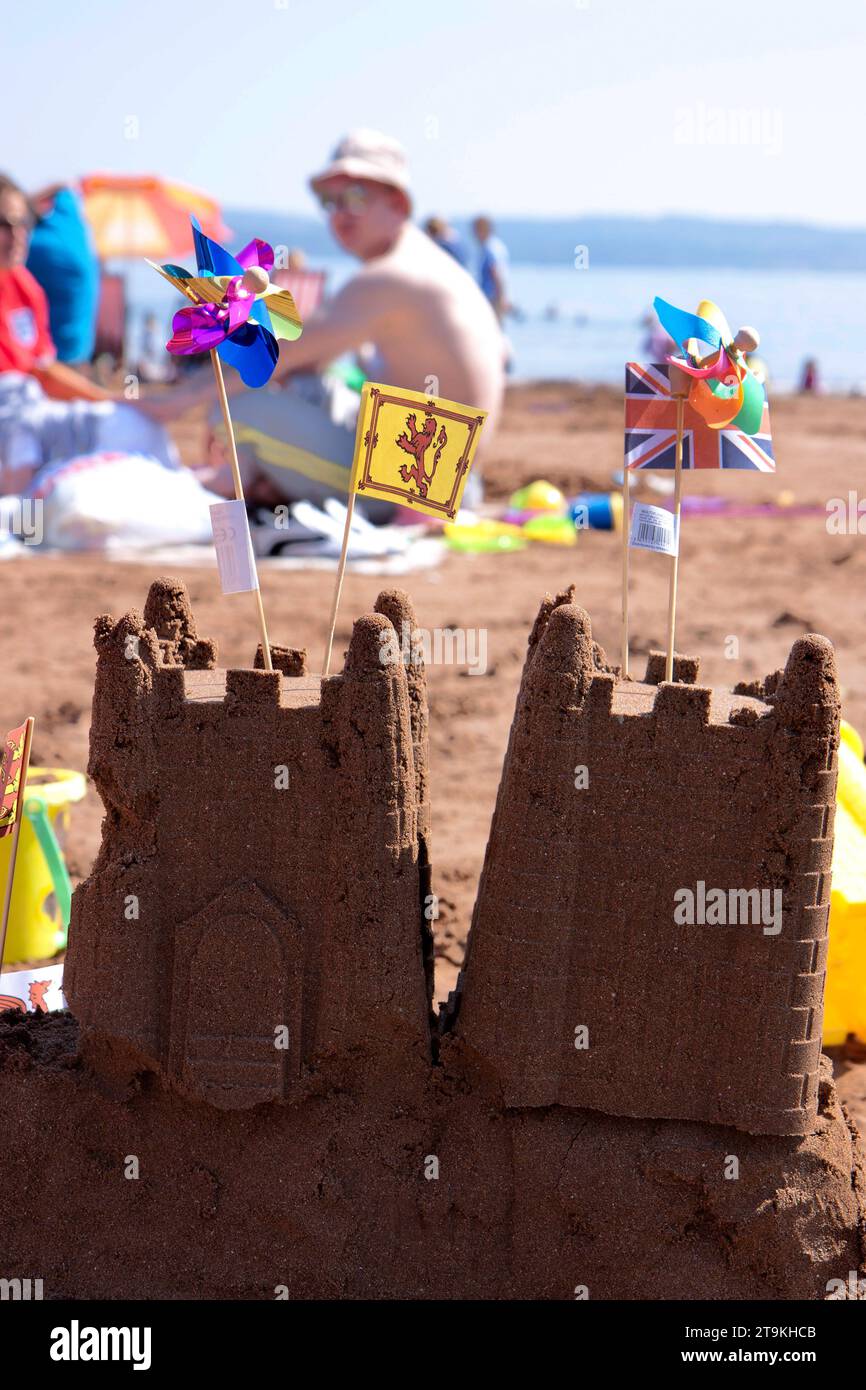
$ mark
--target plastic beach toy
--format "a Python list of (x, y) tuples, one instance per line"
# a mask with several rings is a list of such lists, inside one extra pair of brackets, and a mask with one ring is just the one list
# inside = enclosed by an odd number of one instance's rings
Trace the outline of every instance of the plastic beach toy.
[(509, 500), (509, 511), (530, 513), (539, 512), (563, 512), (566, 507), (566, 500), (563, 493), (555, 486), (544, 480), (537, 480), (513, 492)]
[(487, 518), (474, 518), (470, 520), (450, 522), (444, 526), (444, 538), (451, 549), (466, 553), (482, 553), (516, 551), (525, 548), (527, 541), (520, 527)]
[[(4, 960), (14, 962), (47, 958), (65, 947), (71, 901), (71, 885), (60, 843), (68, 828), (72, 805), (86, 795), (86, 781), (82, 773), (64, 769), (31, 767), (27, 782)], [(9, 866), (11, 835), (0, 839), (0, 880), (5, 882)]]
[(862, 1041), (866, 1041), (866, 767), (863, 762), (863, 743), (854, 729), (843, 721), (841, 730), (833, 863), (823, 1041), (826, 1046), (840, 1046), (849, 1034), (854, 1034)]
[(619, 530), (622, 524), (623, 506), (622, 493), (580, 493), (569, 502), (569, 513), (575, 526), (579, 529)]
[(566, 546), (574, 546), (577, 541), (575, 524), (570, 515), (540, 513), (527, 520), (522, 529), (523, 535), (534, 541)]

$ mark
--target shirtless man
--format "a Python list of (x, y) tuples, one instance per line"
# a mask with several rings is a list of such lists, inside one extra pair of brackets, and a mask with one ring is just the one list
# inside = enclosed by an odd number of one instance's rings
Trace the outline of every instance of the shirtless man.
[(310, 180), (340, 247), (362, 262), (361, 268), (325, 306), (308, 320), (300, 340), (283, 346), (273, 380), (283, 389), (239, 392), (239, 379), (232, 383), (232, 414), (248, 480), (254, 485), (264, 475), (279, 500), (321, 499), (347, 493), (359, 397), (336, 378), (315, 376), (345, 352), (361, 353), (368, 377), (399, 387), (425, 391), (488, 411), (481, 447), (488, 447), (502, 404), (505, 346), (494, 311), (469, 273), (410, 221), (412, 207), (404, 152), (398, 142), (373, 131), (359, 130), (341, 140), (329, 166)]

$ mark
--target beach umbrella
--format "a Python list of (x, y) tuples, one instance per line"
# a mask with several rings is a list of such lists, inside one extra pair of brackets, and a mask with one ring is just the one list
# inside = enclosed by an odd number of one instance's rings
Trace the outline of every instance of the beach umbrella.
[(183, 249), (189, 245), (189, 218), (195, 216), (206, 234), (217, 239), (225, 239), (229, 234), (216, 201), (193, 189), (155, 176), (93, 174), (82, 177), (80, 184), (85, 217), (92, 230), (97, 252), (101, 260), (134, 257), (164, 258)]

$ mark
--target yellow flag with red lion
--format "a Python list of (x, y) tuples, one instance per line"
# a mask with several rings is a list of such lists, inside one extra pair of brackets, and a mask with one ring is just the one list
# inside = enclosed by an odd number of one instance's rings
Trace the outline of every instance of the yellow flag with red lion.
[(6, 734), (0, 761), (0, 838), (11, 832), (15, 824), (20, 790), (21, 772), (26, 740), (27, 722)]
[(486, 412), (426, 394), (367, 381), (363, 389), (357, 429), (352, 488), (360, 497), (371, 497), (392, 502), (445, 520), (453, 520), (459, 509), (468, 474), (473, 462)]

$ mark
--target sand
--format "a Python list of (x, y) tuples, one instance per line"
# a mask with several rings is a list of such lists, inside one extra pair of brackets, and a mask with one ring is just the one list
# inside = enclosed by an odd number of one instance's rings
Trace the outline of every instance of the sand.
[[(685, 481), (686, 494), (711, 493), (747, 503), (776, 500), (787, 491), (798, 506), (813, 505), (815, 513), (773, 517), (687, 517), (683, 529), (678, 648), (701, 656), (701, 682), (721, 686), (757, 679), (783, 663), (794, 639), (808, 630), (822, 632), (835, 643), (844, 718), (866, 730), (866, 651), (858, 625), (866, 568), (866, 546), (859, 536), (828, 533), (825, 508), (831, 498), (845, 498), (861, 476), (866, 399), (774, 400), (772, 408), (778, 475), (708, 473)], [(619, 543), (609, 533), (591, 532), (572, 550), (538, 546), (511, 556), (449, 556), (440, 568), (404, 580), (423, 628), (485, 628), (488, 670), (480, 676), (449, 665), (429, 666), (433, 884), (441, 909), (435, 926), (437, 998), (452, 989), (462, 957), (529, 631), (542, 593), (576, 583), (576, 600), (593, 614), (593, 633), (615, 660), (619, 641)], [(113, 563), (98, 557), (36, 557), (6, 563), (2, 571), (6, 598), (0, 630), (5, 660), (0, 716), (9, 728), (31, 711), (37, 718), (33, 759), (40, 765), (85, 767), (95, 660), (91, 627), (96, 613), (138, 607), (154, 573), (151, 565)], [(509, 393), (504, 421), (485, 468), (489, 495), (502, 497), (533, 477), (545, 477), (571, 492), (584, 488), (606, 489), (622, 453), (622, 398), (615, 392), (554, 385), (516, 388)], [(332, 579), (321, 573), (270, 573), (262, 566), (262, 589), (273, 642), (310, 650), (312, 667), (320, 664)], [(200, 631), (219, 640), (221, 665), (251, 665), (258, 638), (251, 599), (222, 597), (215, 570), (171, 566), (187, 583)], [(639, 662), (665, 639), (667, 563), (656, 555), (636, 554), (632, 567), (632, 649)], [(75, 881), (86, 875), (97, 850), (102, 807), (94, 790), (74, 812), (68, 859)], [(348, 574), (335, 646), (343, 654), (354, 617), (369, 608), (388, 580)], [(839, 1071), (840, 1093), (866, 1128), (866, 1065), (853, 1047)], [(193, 420), (178, 433), (187, 463), (199, 461), (200, 424)]]

